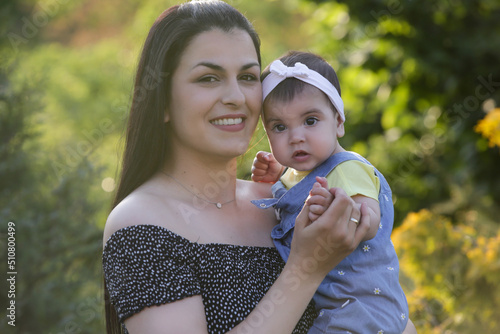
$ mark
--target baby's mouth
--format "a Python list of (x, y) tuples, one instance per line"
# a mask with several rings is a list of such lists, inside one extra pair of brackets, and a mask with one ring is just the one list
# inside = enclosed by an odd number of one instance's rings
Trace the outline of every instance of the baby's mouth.
[(302, 151), (302, 150), (300, 151), (295, 151), (293, 154), (293, 158), (297, 157), (301, 157), (309, 155), (306, 151)]

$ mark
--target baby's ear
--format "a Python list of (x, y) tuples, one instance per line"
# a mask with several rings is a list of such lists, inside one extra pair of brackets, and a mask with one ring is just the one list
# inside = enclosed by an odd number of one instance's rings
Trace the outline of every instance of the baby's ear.
[(339, 138), (343, 137), (345, 133), (344, 122), (341, 117), (339, 113), (337, 111), (336, 115), (337, 127), (337, 137)]

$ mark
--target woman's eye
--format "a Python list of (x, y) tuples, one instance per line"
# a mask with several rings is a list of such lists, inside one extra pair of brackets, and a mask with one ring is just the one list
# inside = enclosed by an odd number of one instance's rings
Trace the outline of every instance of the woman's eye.
[(286, 126), (282, 124), (278, 124), (274, 126), (273, 125), (273, 130), (277, 132), (281, 132), (286, 130)]
[(197, 81), (206, 83), (210, 82), (214, 82), (217, 81), (217, 78), (214, 76), (206, 76), (202, 77)]
[(257, 81), (258, 79), (255, 75), (251, 74), (245, 74), (240, 77), (241, 80), (246, 81)]
[(318, 119), (313, 117), (309, 117), (311, 118), (307, 118), (305, 122), (305, 124), (310, 126), (315, 125), (318, 121)]

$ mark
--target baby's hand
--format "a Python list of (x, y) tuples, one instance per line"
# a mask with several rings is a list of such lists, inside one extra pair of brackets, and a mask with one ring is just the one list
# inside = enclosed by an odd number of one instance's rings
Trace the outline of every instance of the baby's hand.
[(329, 192), (328, 184), (326, 178), (322, 177), (316, 177), (317, 182), (314, 184), (309, 196), (304, 205), (309, 205), (309, 218), (312, 223), (321, 216), (327, 209), (333, 201), (333, 195)]
[(256, 155), (251, 169), (252, 175), (251, 177), (253, 181), (258, 182), (274, 183), (278, 181), (282, 173), (284, 167), (275, 159), (272, 153), (265, 152), (259, 151)]

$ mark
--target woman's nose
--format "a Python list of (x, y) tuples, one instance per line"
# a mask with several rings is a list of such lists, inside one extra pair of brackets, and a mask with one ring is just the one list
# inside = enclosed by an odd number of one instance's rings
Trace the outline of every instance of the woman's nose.
[(236, 80), (230, 80), (225, 88), (225, 91), (223, 95), (222, 102), (226, 105), (240, 106), (244, 103), (246, 99), (245, 95), (242, 90), (238, 81), (238, 80), (234, 79)]

